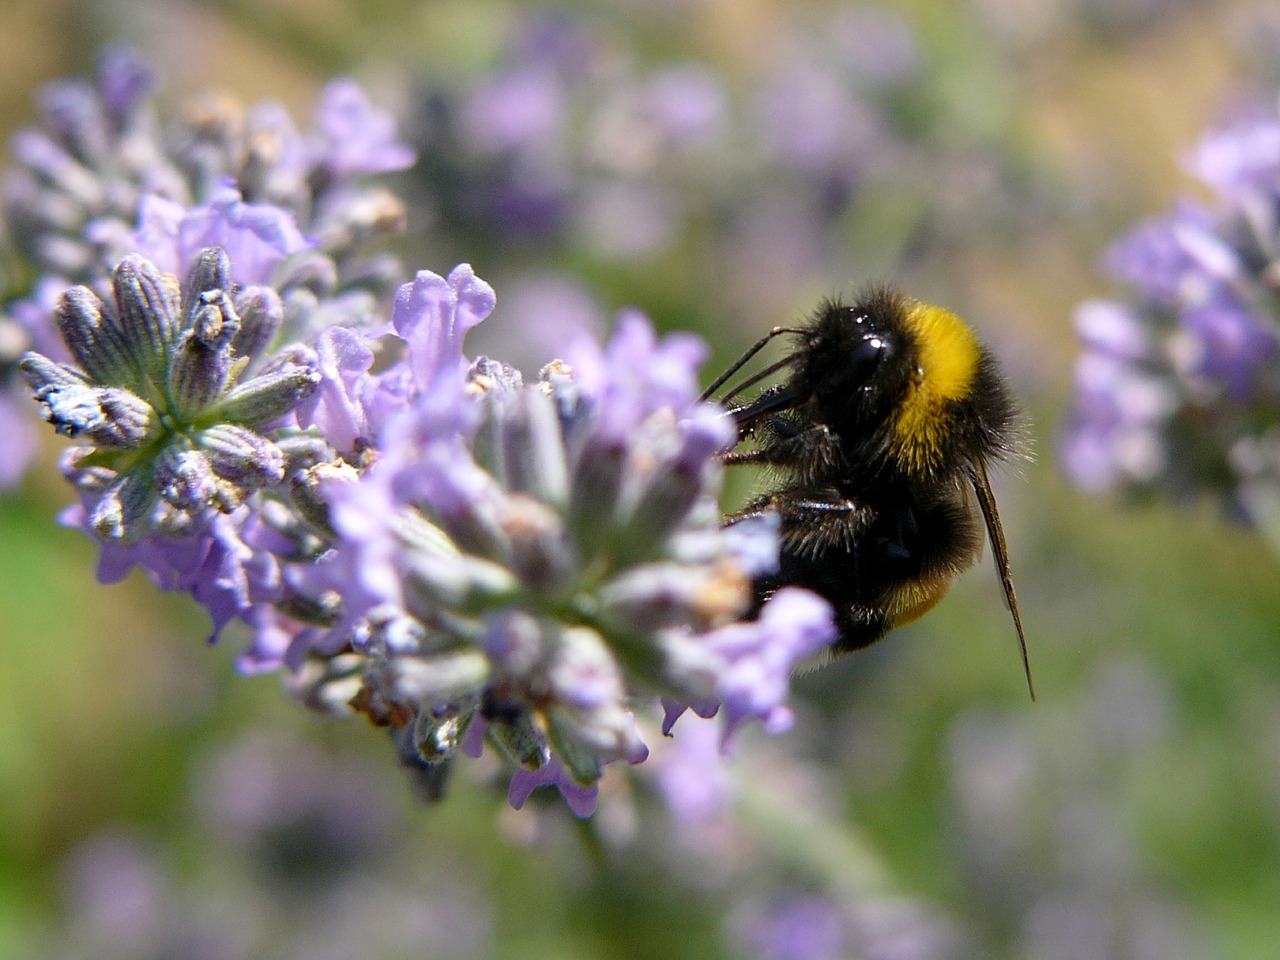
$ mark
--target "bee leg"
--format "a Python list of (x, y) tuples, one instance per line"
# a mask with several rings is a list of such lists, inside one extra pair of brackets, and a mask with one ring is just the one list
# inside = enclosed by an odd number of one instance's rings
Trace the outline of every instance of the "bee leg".
[(770, 462), (766, 451), (762, 448), (753, 448), (746, 450), (732, 450), (720, 456), (721, 463), (727, 466), (746, 465), (754, 465), (766, 464)]

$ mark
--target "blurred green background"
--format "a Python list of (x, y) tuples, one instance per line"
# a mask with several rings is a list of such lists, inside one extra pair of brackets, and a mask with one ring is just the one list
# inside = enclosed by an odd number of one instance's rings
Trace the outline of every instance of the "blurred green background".
[[(699, 329), (724, 364), (754, 337), (851, 282), (888, 277), (967, 316), (1002, 357), (1031, 418), (1035, 458), (996, 479), (1040, 700), (1027, 703), (1009, 619), (987, 561), (930, 615), (873, 650), (796, 679), (798, 728), (776, 743), (750, 736), (741, 751), (742, 807), (736, 820), (686, 832), (639, 789), (606, 791), (595, 822), (577, 825), (556, 802), (509, 812), (500, 791), (463, 779), (443, 805), (415, 805), (380, 735), (360, 723), (319, 720), (289, 701), (276, 678), (235, 676), (236, 635), (207, 650), (201, 614), (136, 577), (109, 589), (94, 582), (94, 548), (53, 520), (70, 495), (57, 476), (55, 442), (19, 491), (0, 494), (0, 956), (543, 957), (812, 956), (767, 952), (749, 931), (789, 889), (816, 893), (844, 911), (837, 957), (1266, 959), (1280, 956), (1280, 599), (1277, 558), (1253, 535), (1201, 504), (1123, 503), (1079, 495), (1063, 482), (1054, 445), (1071, 384), (1074, 304), (1110, 290), (1097, 265), (1101, 249), (1129, 224), (1192, 190), (1178, 159), (1243, 90), (1280, 79), (1266, 2), (914, 1), (885, 6), (915, 37), (916, 67), (875, 106), (894, 116), (901, 160), (877, 169), (827, 231), (802, 276), (770, 277), (768, 254), (747, 270), (713, 254), (722, 211), (692, 215), (669, 245), (631, 256), (606, 256), (574, 236), (524, 246), (416, 214), (400, 252), (412, 270), (470, 260), (500, 296), (483, 345), (502, 357), (504, 280), (548, 264), (589, 292), (606, 312), (635, 304), (666, 329)], [(165, 108), (211, 85), (244, 99), (277, 98), (302, 118), (327, 77), (351, 72), (403, 116), (426, 85), (465, 88), (497, 61), (514, 24), (534, 9), (553, 9), (591, 25), (632, 70), (696, 59), (733, 91), (749, 88), (800, 25), (817, 35), (851, 6), (779, 0), (626, 0), (545, 8), (471, 0), (296, 0), (171, 3), (8, 0), (0, 18), (0, 131), (34, 121), (33, 93), (42, 82), (88, 71), (103, 42), (132, 43), (161, 70)], [(410, 173), (403, 187), (411, 202), (426, 187)], [(756, 195), (725, 192), (741, 208)]]

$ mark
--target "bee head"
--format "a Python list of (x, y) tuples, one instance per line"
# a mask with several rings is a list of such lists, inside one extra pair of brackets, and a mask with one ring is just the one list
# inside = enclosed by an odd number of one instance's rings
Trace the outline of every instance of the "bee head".
[(1014, 417), (1012, 404), (992, 358), (967, 324), (951, 311), (909, 298), (890, 287), (866, 290), (853, 305), (829, 301), (801, 336), (791, 387), (796, 396), (807, 397), (817, 419), (829, 425), (850, 449), (869, 454), (869, 443), (903, 475), (925, 481), (1006, 451)]
[(818, 418), (848, 442), (860, 440), (891, 419), (910, 386), (917, 348), (905, 325), (906, 310), (912, 302), (889, 288), (868, 290), (854, 305), (835, 301), (823, 304), (811, 325), (800, 334), (792, 385), (794, 393), (807, 398)]

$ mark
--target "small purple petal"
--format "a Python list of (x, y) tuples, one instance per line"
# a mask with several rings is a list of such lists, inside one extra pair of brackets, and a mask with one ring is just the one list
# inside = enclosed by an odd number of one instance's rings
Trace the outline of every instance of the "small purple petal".
[(375, 356), (361, 333), (344, 327), (332, 327), (321, 333), (316, 345), (317, 361), (322, 381), (315, 392), (297, 407), (298, 423), (301, 427), (317, 426), (336, 449), (349, 453), (355, 451), (356, 441), (369, 438), (369, 428), (361, 400), (360, 379), (372, 366)]
[(599, 791), (597, 784), (586, 788), (571, 778), (557, 757), (553, 754), (548, 762), (536, 770), (517, 768), (512, 777), (508, 797), (510, 805), (517, 810), (521, 809), (534, 789), (543, 786), (555, 786), (571, 810), (578, 817), (584, 819), (594, 814)]
[(182, 263), (179, 248), (179, 233), (188, 211), (186, 206), (170, 199), (153, 194), (145, 194), (138, 205), (137, 225), (132, 235), (132, 248), (157, 266), (162, 272), (177, 276), (185, 274), (184, 267), (190, 265)]
[(97, 82), (104, 106), (118, 123), (127, 118), (142, 104), (148, 100), (156, 84), (155, 73), (132, 50), (117, 48), (108, 50), (99, 59)]
[(1150, 338), (1134, 309), (1126, 304), (1110, 300), (1089, 300), (1080, 304), (1076, 309), (1074, 320), (1077, 333), (1086, 349), (1092, 350), (1135, 361), (1145, 359), (1151, 352)]
[(234, 278), (238, 284), (269, 284), (275, 267), (284, 257), (312, 246), (302, 236), (291, 212), (273, 205), (246, 203), (234, 187), (226, 186), (215, 194), (208, 203), (189, 211), (179, 226), (177, 250), (181, 276), (190, 267), (199, 251), (209, 247), (223, 247), (232, 263)]
[(446, 279), (430, 271), (420, 271), (413, 282), (402, 285), (396, 295), (392, 313), (392, 322), (397, 333), (408, 343), (411, 367), (419, 390), (425, 393), (443, 371), (465, 372), (467, 362), (462, 352), (462, 344), (467, 331), (485, 319), (494, 309), (496, 299), (492, 288), (476, 276), (469, 264), (460, 264), (454, 268)]
[(790, 726), (790, 712), (784, 705), (792, 672), (798, 662), (823, 650), (834, 640), (836, 632), (829, 603), (815, 594), (796, 588), (783, 588), (766, 602), (757, 621), (732, 624), (712, 632), (704, 639), (710, 648), (726, 659), (727, 665), (717, 683), (717, 691), (724, 706), (726, 747), (734, 731), (744, 723), (754, 719), (760, 719), (771, 733)]
[(565, 92), (563, 83), (554, 70), (542, 65), (534, 65), (505, 72), (481, 84), (468, 97), (462, 108), (463, 131), (472, 150), (482, 154), (497, 154), (533, 148), (547, 142), (561, 132), (565, 111)]
[(1183, 313), (1182, 320), (1184, 329), (1191, 334), (1196, 350), (1195, 360), (1198, 372), (1226, 388), (1229, 394), (1238, 399), (1247, 398), (1252, 391), (1259, 370), (1274, 359), (1278, 344), (1271, 332), (1263, 328), (1249, 311), (1229, 298), (1221, 298)]
[(758, 960), (838, 960), (849, 955), (848, 933), (840, 908), (827, 898), (811, 895), (787, 894), (774, 902), (752, 909), (744, 922), (741, 936)]

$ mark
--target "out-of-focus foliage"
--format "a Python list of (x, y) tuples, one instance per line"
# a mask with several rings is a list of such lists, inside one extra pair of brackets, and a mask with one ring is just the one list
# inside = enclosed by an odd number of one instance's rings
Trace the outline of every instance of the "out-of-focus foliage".
[[(1270, 958), (1280, 952), (1280, 598), (1275, 555), (1208, 505), (1088, 499), (1063, 483), (1055, 449), (1075, 360), (1074, 303), (1113, 292), (1097, 261), (1110, 240), (1190, 187), (1179, 159), (1251, 83), (1275, 92), (1276, 28), (1259, 3), (1045, 0), (1032, 4), (915, 2), (872, 9), (824, 2), (614, 1), (553, 9), (486, 2), (275, 3), (16, 2), (0, 39), (0, 121), (6, 133), (31, 120), (36, 85), (88, 67), (102, 42), (128, 42), (154, 59), (174, 98), (212, 84), (303, 110), (329, 76), (351, 71), (416, 127), (426, 162), (406, 175), (411, 233), (398, 252), (412, 269), (470, 260), (499, 292), (488, 348), (536, 366), (553, 324), (588, 326), (631, 302), (669, 328), (698, 328), (726, 361), (772, 324), (791, 321), (825, 293), (886, 276), (967, 316), (1004, 360), (1029, 412), (1037, 460), (997, 481), (1041, 702), (1027, 704), (1007, 613), (987, 564), (965, 579), (932, 614), (873, 649), (799, 678), (797, 728), (780, 741), (744, 736), (738, 747), (733, 814), (697, 820), (703, 796), (657, 804), (692, 757), (653, 758), (669, 776), (606, 779), (595, 819), (580, 825), (556, 801), (511, 812), (481, 781), (459, 781), (449, 804), (422, 808), (380, 761), (386, 744), (374, 730), (320, 724), (284, 703), (272, 679), (234, 676), (232, 647), (202, 648), (206, 622), (137, 578), (112, 589), (94, 583), (90, 546), (52, 520), (66, 501), (49, 442), (21, 489), (0, 495), (0, 798), (0, 956), (459, 957), (1141, 958)], [(504, 144), (475, 122), (518, 95), (525, 139)], [(24, 280), (6, 265), (1, 275), (12, 293)]]

